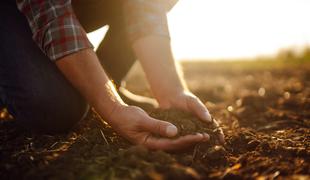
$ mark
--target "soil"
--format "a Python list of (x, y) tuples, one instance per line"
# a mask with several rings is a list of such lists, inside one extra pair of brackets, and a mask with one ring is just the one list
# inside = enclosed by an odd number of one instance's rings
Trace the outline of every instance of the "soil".
[(207, 133), (210, 137), (209, 145), (210, 144), (219, 144), (219, 138), (218, 140), (219, 135), (222, 131), (214, 118), (212, 118), (212, 123), (205, 122), (201, 120), (195, 116), (190, 113), (178, 110), (173, 109), (171, 110), (165, 110), (155, 109), (149, 113), (150, 116), (155, 118), (169, 122), (173, 124), (177, 127), (178, 131), (178, 133), (174, 138), (173, 136), (174, 139), (179, 137), (182, 136), (199, 133)]
[[(184, 64), (185, 77), (191, 90), (205, 103), (212, 115), (219, 123), (225, 134), (225, 145), (221, 146), (211, 142), (200, 143), (193, 147), (182, 152), (172, 153), (160, 151), (152, 151), (140, 146), (133, 146), (123, 138), (117, 135), (109, 125), (102, 122), (96, 113), (90, 112), (87, 118), (78, 124), (73, 130), (66, 134), (50, 135), (34, 134), (18, 128), (14, 119), (3, 109), (0, 114), (0, 179), (152, 179), (156, 180), (165, 179), (310, 179), (310, 64), (284, 64), (277, 62), (223, 62), (219, 63), (201, 62)], [(176, 111), (165, 112), (153, 109), (145, 108), (153, 117), (161, 118), (176, 124), (180, 131), (181, 135), (196, 132), (209, 132), (212, 137), (216, 137), (212, 132), (216, 128), (212, 125), (205, 124), (188, 114)], [(127, 85), (130, 90), (136, 93), (144, 95), (150, 95), (147, 86), (143, 86), (145, 81), (139, 72), (129, 77)]]

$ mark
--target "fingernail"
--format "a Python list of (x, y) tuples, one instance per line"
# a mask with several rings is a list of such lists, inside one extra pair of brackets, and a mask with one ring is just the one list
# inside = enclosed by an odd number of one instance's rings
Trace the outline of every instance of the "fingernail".
[(203, 136), (204, 134), (204, 141), (209, 141), (210, 140), (210, 136), (208, 134), (204, 133)]
[(167, 127), (166, 130), (166, 134), (168, 137), (172, 137), (176, 135), (177, 133), (177, 128), (175, 126), (171, 125)]
[(203, 134), (199, 133), (197, 133), (195, 134), (201, 138), (203, 138)]
[(212, 122), (211, 116), (209, 112), (207, 110), (205, 113), (205, 120), (209, 122)]

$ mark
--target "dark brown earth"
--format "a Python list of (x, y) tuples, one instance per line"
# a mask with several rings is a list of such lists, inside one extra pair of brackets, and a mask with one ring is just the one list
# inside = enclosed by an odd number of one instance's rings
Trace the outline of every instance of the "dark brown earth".
[[(256, 179), (310, 179), (310, 63), (302, 63), (264, 62), (260, 61), (255, 62), (184, 63), (185, 77), (191, 90), (201, 98), (224, 131), (226, 144), (221, 146), (210, 143), (201, 143), (190, 149), (177, 153), (168, 153), (160, 151), (150, 151), (142, 147), (130, 145), (126, 140), (120, 137), (105, 123), (101, 123), (100, 118), (94, 113), (89, 113), (88, 117), (69, 133), (55, 136), (33, 134), (17, 128), (13, 119), (3, 110), (0, 116), (0, 179), (157, 179)], [(206, 126), (197, 123), (192, 116), (178, 112), (163, 112), (152, 109), (146, 109), (152, 116), (160, 118), (168, 116), (181, 129), (181, 133), (189, 134), (193, 132), (186, 130), (189, 126), (192, 130), (211, 133), (214, 127)], [(133, 73), (126, 84), (131, 91), (144, 95), (149, 95), (148, 90), (140, 73)], [(188, 122), (183, 125), (178, 122)]]
[(211, 123), (209, 123), (201, 120), (195, 116), (190, 113), (178, 110), (173, 109), (169, 110), (154, 109), (149, 112), (149, 115), (152, 117), (169, 122), (173, 124), (177, 127), (178, 131), (178, 134), (172, 139), (178, 138), (178, 137), (187, 135), (199, 133), (206, 133), (210, 136), (209, 143), (214, 145), (219, 143), (220, 142), (219, 138), (222, 131), (217, 122), (213, 117)]

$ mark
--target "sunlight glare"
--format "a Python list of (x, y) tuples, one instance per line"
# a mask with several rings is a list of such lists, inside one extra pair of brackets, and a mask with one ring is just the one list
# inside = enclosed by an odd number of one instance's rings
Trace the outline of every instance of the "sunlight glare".
[(220, 0), (213, 1), (209, 0), (181, 0), (169, 15), (169, 19), (173, 50), (177, 59), (208, 59), (248, 57), (252, 57), (260, 55), (268, 55), (276, 53), (279, 49), (285, 47), (310, 45), (310, 23), (308, 23), (310, 15), (309, 6), (310, 8), (310, 1), (306, 0)]
[[(250, 57), (275, 54), (279, 49), (289, 47), (303, 47), (310, 44), (310, 25), (309, 21), (310, 13), (309, 9), (310, 5), (310, 0), (218, 0), (214, 1), (210, 0), (181, 0), (172, 10), (168, 15), (169, 25), (173, 51), (176, 59), (210, 59)], [(101, 33), (96, 32), (88, 36), (96, 47), (107, 28), (100, 29)]]

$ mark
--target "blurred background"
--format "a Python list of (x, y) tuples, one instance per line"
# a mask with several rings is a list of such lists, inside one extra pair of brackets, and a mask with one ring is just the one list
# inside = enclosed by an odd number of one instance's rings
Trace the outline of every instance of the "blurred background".
[[(168, 13), (169, 26), (171, 34), (173, 51), (177, 60), (222, 60), (249, 59), (260, 57), (271, 57), (280, 53), (282, 57), (284, 51), (289, 53), (300, 54), (310, 46), (310, 25), (309, 21), (310, 13), (309, 9), (310, 5), (310, 0), (219, 0), (215, 1), (209, 0), (180, 0), (178, 4)], [(94, 32), (87, 35), (96, 47), (109, 27), (104, 27)]]

